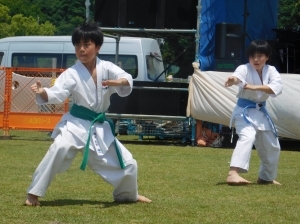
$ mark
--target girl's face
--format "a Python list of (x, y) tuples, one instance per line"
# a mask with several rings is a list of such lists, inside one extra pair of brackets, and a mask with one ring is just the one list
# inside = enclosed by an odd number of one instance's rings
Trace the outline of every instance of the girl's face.
[(100, 46), (96, 46), (95, 43), (90, 41), (86, 42), (85, 43), (83, 39), (80, 42), (80, 43), (75, 44), (75, 52), (77, 57), (83, 64), (87, 64), (90, 62), (94, 63), (94, 60), (100, 49)]
[(255, 53), (255, 54), (250, 56), (249, 58), (249, 62), (252, 66), (254, 68), (259, 72), (261, 72), (263, 67), (266, 63), (269, 58), (265, 54)]

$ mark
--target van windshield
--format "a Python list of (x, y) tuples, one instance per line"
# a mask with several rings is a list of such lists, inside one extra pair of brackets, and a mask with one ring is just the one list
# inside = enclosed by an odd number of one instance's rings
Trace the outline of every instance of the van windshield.
[[(137, 56), (133, 55), (118, 55), (118, 60), (117, 65), (132, 76), (133, 79), (137, 78), (138, 74), (138, 67)], [(113, 62), (111, 63), (115, 63), (115, 55), (111, 54), (112, 55), (106, 54), (99, 54), (98, 57), (103, 60)]]
[[(162, 62), (161, 58), (156, 56), (152, 54), (148, 55), (146, 55), (147, 69), (147, 75), (148, 79), (155, 81), (154, 80), (160, 75), (161, 71), (160, 66)], [(163, 74), (160, 78), (164, 78)]]
[(3, 58), (4, 53), (2, 52), (0, 52), (0, 66)]

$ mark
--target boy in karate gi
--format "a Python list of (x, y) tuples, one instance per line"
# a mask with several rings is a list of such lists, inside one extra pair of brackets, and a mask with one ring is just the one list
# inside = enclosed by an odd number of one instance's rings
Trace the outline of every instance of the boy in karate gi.
[(54, 141), (36, 170), (33, 175), (32, 182), (28, 189), (26, 203), (29, 206), (39, 206), (40, 204), (38, 197), (44, 197), (47, 189), (57, 172), (65, 172), (79, 151), (84, 153), (81, 169), (84, 170), (87, 165), (103, 179), (114, 187), (113, 196), (114, 200), (120, 202), (130, 201), (151, 202), (148, 198), (138, 195), (137, 176), (137, 163), (130, 153), (114, 136), (113, 124), (105, 118), (105, 112), (109, 107), (111, 94), (116, 93), (120, 96), (124, 97), (129, 95), (132, 91), (133, 81), (131, 75), (112, 63), (107, 61), (100, 60), (97, 55), (103, 43), (103, 35), (100, 28), (95, 23), (87, 23), (76, 28), (72, 35), (72, 40), (78, 60), (73, 66), (62, 73), (56, 80), (54, 84), (51, 88), (43, 88), (38, 80), (33, 86), (31, 86), (32, 91), (36, 93), (36, 100), (38, 104), (54, 104), (63, 103), (68, 97), (72, 95), (74, 104), (69, 112), (63, 115), (60, 121), (53, 130), (52, 137)]
[(277, 175), (277, 171), (280, 152), (280, 145), (278, 140), (277, 131), (265, 108), (265, 103), (269, 96), (274, 97), (278, 96), (282, 91), (281, 77), (275, 67), (266, 64), (270, 58), (272, 49), (266, 41), (262, 40), (256, 40), (251, 43), (247, 50), (247, 55), (250, 63), (239, 66), (235, 71), (232, 76), (228, 77), (225, 83), (225, 87), (229, 87), (233, 85), (239, 85), (239, 91), (237, 95), (238, 100), (231, 117), (230, 126), (233, 124), (239, 137), (235, 148), (232, 155), (230, 166), (230, 170), (227, 177), (227, 183), (231, 185), (236, 185), (249, 184), (250, 182), (238, 174), (248, 172), (252, 148), (254, 144), (261, 161), (257, 182), (259, 184), (281, 184), (274, 180)]

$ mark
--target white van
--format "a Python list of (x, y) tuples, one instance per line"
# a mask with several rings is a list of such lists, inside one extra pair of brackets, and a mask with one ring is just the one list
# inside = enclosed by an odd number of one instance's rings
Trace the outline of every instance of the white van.
[[(67, 68), (73, 65), (76, 60), (74, 47), (71, 41), (71, 36), (18, 36), (0, 39), (0, 65), (4, 67), (18, 67), (41, 68)], [(104, 37), (104, 42), (99, 52), (98, 58), (113, 62), (132, 75), (134, 81), (165, 81), (164, 67), (159, 46), (156, 40), (149, 38), (127, 37), (120, 37), (118, 46), (115, 38), (108, 37)]]

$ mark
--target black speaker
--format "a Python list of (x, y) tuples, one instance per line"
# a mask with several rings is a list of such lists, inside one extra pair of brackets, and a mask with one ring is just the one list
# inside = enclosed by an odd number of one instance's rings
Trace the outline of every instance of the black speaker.
[(140, 28), (145, 28), (152, 29), (150, 28), (185, 29), (197, 29), (197, 10), (198, 0), (187, 0), (183, 1), (165, 0), (96, 0), (95, 5), (94, 20), (99, 23), (99, 26), (104, 27)]
[(242, 47), (242, 26), (239, 24), (219, 23), (220, 24), (216, 24), (215, 31), (215, 58), (222, 59), (240, 59), (241, 55)]
[(156, 28), (156, 22), (157, 0), (142, 0), (144, 1), (138, 0), (95, 0), (95, 13), (94, 20), (99, 23), (99, 26), (104, 27), (111, 27), (134, 28)]
[(95, 3), (94, 21), (98, 23), (100, 27), (119, 27), (118, 21), (119, 19), (119, 0), (96, 0)]
[(241, 64), (240, 61), (241, 60), (231, 59), (215, 59), (214, 61), (214, 65), (215, 71), (228, 72), (234, 72), (237, 67)]
[(168, 29), (197, 29), (197, 14), (198, 14), (197, 10), (198, 0), (189, 0), (179, 1), (169, 0), (165, 0), (165, 16), (164, 27)]
[(127, 0), (126, 13), (126, 23), (125, 27), (130, 28), (156, 28), (156, 21), (157, 1), (155, 0), (142, 0), (144, 1), (138, 0)]

